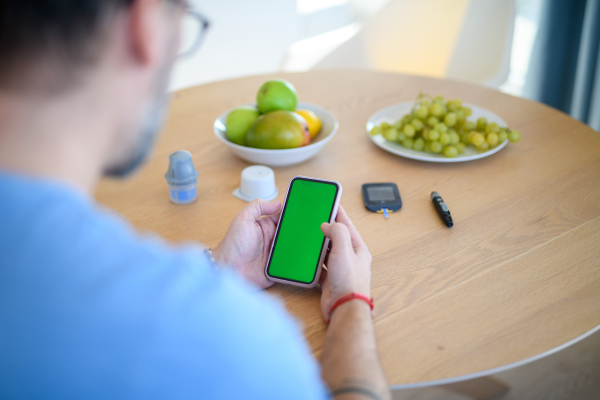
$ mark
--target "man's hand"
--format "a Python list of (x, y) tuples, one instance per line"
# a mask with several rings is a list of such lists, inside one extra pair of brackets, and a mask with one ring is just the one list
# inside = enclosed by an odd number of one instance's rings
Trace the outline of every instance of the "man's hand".
[(326, 263), (327, 271), (323, 271), (321, 279), (322, 296), (321, 301), (321, 307), (324, 318), (328, 319), (328, 312), (333, 304), (341, 297), (353, 292), (370, 297), (371, 255), (363, 240), (341, 205), (340, 204), (335, 223), (331, 224), (323, 223), (321, 229), (325, 236), (331, 239), (330, 250)]
[(281, 205), (280, 201), (268, 202), (261, 200), (254, 200), (245, 207), (233, 220), (224, 238), (213, 251), (215, 259), (219, 265), (230, 266), (248, 281), (262, 289), (269, 287), (274, 283), (267, 280), (264, 273), (265, 267), (278, 222)]

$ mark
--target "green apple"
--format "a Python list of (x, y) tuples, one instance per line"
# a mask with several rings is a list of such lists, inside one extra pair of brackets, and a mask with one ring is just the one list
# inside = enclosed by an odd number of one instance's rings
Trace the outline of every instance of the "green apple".
[(261, 113), (266, 113), (278, 110), (295, 111), (297, 105), (298, 99), (297, 93), (292, 84), (284, 80), (278, 79), (268, 81), (262, 85), (257, 94), (257, 104)]
[(251, 126), (259, 118), (259, 112), (257, 108), (253, 106), (242, 106), (233, 110), (227, 115), (226, 122), (226, 135), (228, 140), (234, 143), (245, 146), (246, 144), (246, 136)]

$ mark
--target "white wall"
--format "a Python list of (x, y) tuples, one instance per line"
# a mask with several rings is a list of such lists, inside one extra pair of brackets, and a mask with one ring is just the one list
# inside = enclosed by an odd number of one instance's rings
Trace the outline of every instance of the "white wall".
[(192, 5), (210, 20), (211, 26), (201, 48), (192, 58), (179, 61), (174, 69), (170, 86), (171, 91), (207, 82), (249, 75), (274, 72), (278, 71), (291, 44), (298, 40), (299, 18), (296, 9), (296, 0), (191, 0)]

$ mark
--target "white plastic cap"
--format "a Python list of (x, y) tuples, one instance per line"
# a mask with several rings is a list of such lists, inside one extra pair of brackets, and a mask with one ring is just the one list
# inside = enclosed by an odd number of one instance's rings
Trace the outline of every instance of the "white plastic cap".
[(243, 200), (250, 201), (258, 198), (266, 200), (271, 200), (277, 196), (277, 189), (275, 185), (274, 174), (273, 170), (268, 167), (260, 165), (244, 168), (241, 175), (241, 186), (238, 193), (242, 196), (235, 196), (242, 198)]

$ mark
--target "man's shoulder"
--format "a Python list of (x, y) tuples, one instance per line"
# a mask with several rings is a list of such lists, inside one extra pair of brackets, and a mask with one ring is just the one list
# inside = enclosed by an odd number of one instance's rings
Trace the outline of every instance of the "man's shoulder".
[(84, 287), (95, 282), (126, 282), (136, 276), (142, 280), (159, 279), (162, 270), (176, 271), (180, 274), (193, 274), (197, 280), (209, 269), (209, 262), (198, 245), (171, 245), (157, 235), (140, 233), (131, 227), (124, 217), (97, 204), (69, 187), (51, 182), (0, 175), (0, 242), (4, 251), (0, 255), (4, 268), (0, 268), (0, 276), (17, 278), (20, 273), (25, 278), (35, 275), (43, 277), (46, 282), (60, 281), (63, 288), (71, 284)]

